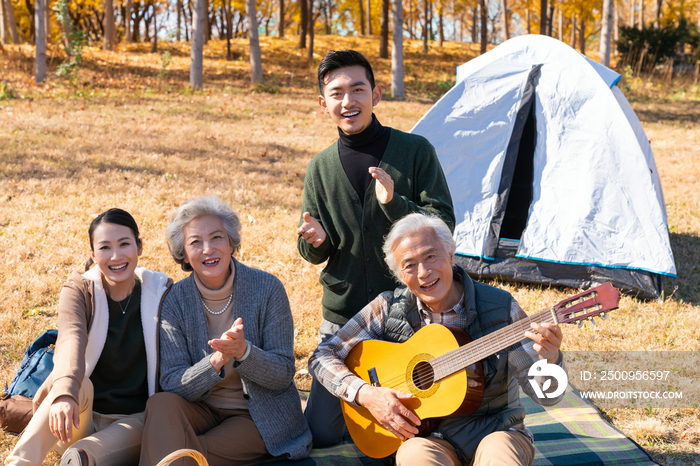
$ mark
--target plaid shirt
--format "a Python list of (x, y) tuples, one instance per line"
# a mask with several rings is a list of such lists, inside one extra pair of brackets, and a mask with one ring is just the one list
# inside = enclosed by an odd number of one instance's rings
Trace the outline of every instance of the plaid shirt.
[[(384, 333), (384, 329), (393, 295), (391, 290), (380, 294), (357, 314), (330, 339), (318, 347), (309, 360), (309, 367), (316, 378), (334, 395), (346, 401), (354, 404), (358, 391), (366, 382), (349, 371), (343, 362), (351, 349), (358, 343), (365, 340), (382, 340)], [(531, 366), (540, 359), (533, 347), (534, 342), (527, 338), (511, 347), (508, 356), (509, 369), (515, 376), (521, 388), (537, 403), (548, 406), (558, 403), (563, 397), (541, 399), (536, 396), (528, 380), (528, 372)], [(458, 313), (463, 310), (463, 298), (450, 310), (440, 313), (433, 313), (418, 299), (418, 306), (422, 319), (422, 326), (433, 324), (450, 325), (465, 329), (468, 323)], [(510, 312), (512, 323), (528, 317), (513, 298)], [(511, 429), (520, 431), (532, 439), (532, 435), (523, 424), (518, 424)], [(557, 364), (566, 370), (561, 352)], [(539, 379), (540, 387), (544, 381)]]

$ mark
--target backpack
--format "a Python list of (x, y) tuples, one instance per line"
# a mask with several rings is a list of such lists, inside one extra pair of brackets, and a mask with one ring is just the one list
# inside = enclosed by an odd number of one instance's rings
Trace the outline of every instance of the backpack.
[(53, 357), (58, 331), (52, 329), (44, 332), (27, 348), (23, 359), (9, 386), (5, 385), (4, 393), (0, 402), (0, 427), (12, 432), (21, 432), (32, 417), (32, 399), (36, 393), (53, 369)]

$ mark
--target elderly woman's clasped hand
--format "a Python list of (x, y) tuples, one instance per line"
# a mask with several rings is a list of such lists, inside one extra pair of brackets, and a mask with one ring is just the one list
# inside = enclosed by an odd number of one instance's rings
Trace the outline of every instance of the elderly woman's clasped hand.
[(234, 322), (230, 330), (223, 333), (219, 339), (211, 339), (208, 343), (215, 351), (211, 359), (212, 364), (215, 368), (220, 369), (219, 364), (222, 366), (231, 358), (240, 359), (245, 353), (247, 349), (247, 343), (245, 339), (242, 320), (239, 316)]

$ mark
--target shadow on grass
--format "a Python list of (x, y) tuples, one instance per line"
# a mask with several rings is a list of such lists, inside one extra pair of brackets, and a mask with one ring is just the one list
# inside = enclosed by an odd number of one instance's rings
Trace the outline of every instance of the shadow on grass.
[(696, 123), (700, 122), (700, 102), (690, 101), (685, 101), (681, 102), (663, 102), (663, 110), (658, 107), (661, 102), (655, 102), (654, 108), (645, 108), (642, 105), (634, 110), (641, 122), (646, 123), (672, 123), (689, 122)]
[(670, 237), (671, 245), (673, 251), (676, 264), (678, 280), (678, 289), (675, 294), (676, 297), (694, 305), (700, 305), (700, 237), (686, 234), (671, 233)]

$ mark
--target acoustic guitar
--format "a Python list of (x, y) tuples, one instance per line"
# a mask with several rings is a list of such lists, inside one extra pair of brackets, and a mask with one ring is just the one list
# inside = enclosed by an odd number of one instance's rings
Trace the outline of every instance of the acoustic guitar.
[[(564, 300), (552, 307), (500, 329), (474, 341), (460, 328), (437, 325), (426, 325), (404, 343), (394, 343), (376, 340), (363, 341), (354, 346), (345, 360), (345, 365), (357, 376), (375, 386), (381, 386), (412, 394), (412, 398), (403, 403), (421, 419), (421, 435), (428, 435), (444, 417), (469, 415), (478, 408), (482, 400), (484, 388), (482, 367), (480, 361), (525, 339), (524, 333), (531, 330), (530, 323), (580, 323), (599, 314), (605, 319), (605, 313), (618, 308), (619, 292), (609, 282)], [(368, 410), (341, 400), (341, 406), (348, 430), (359, 449), (369, 457), (382, 458), (394, 453), (403, 442), (379, 424)]]

